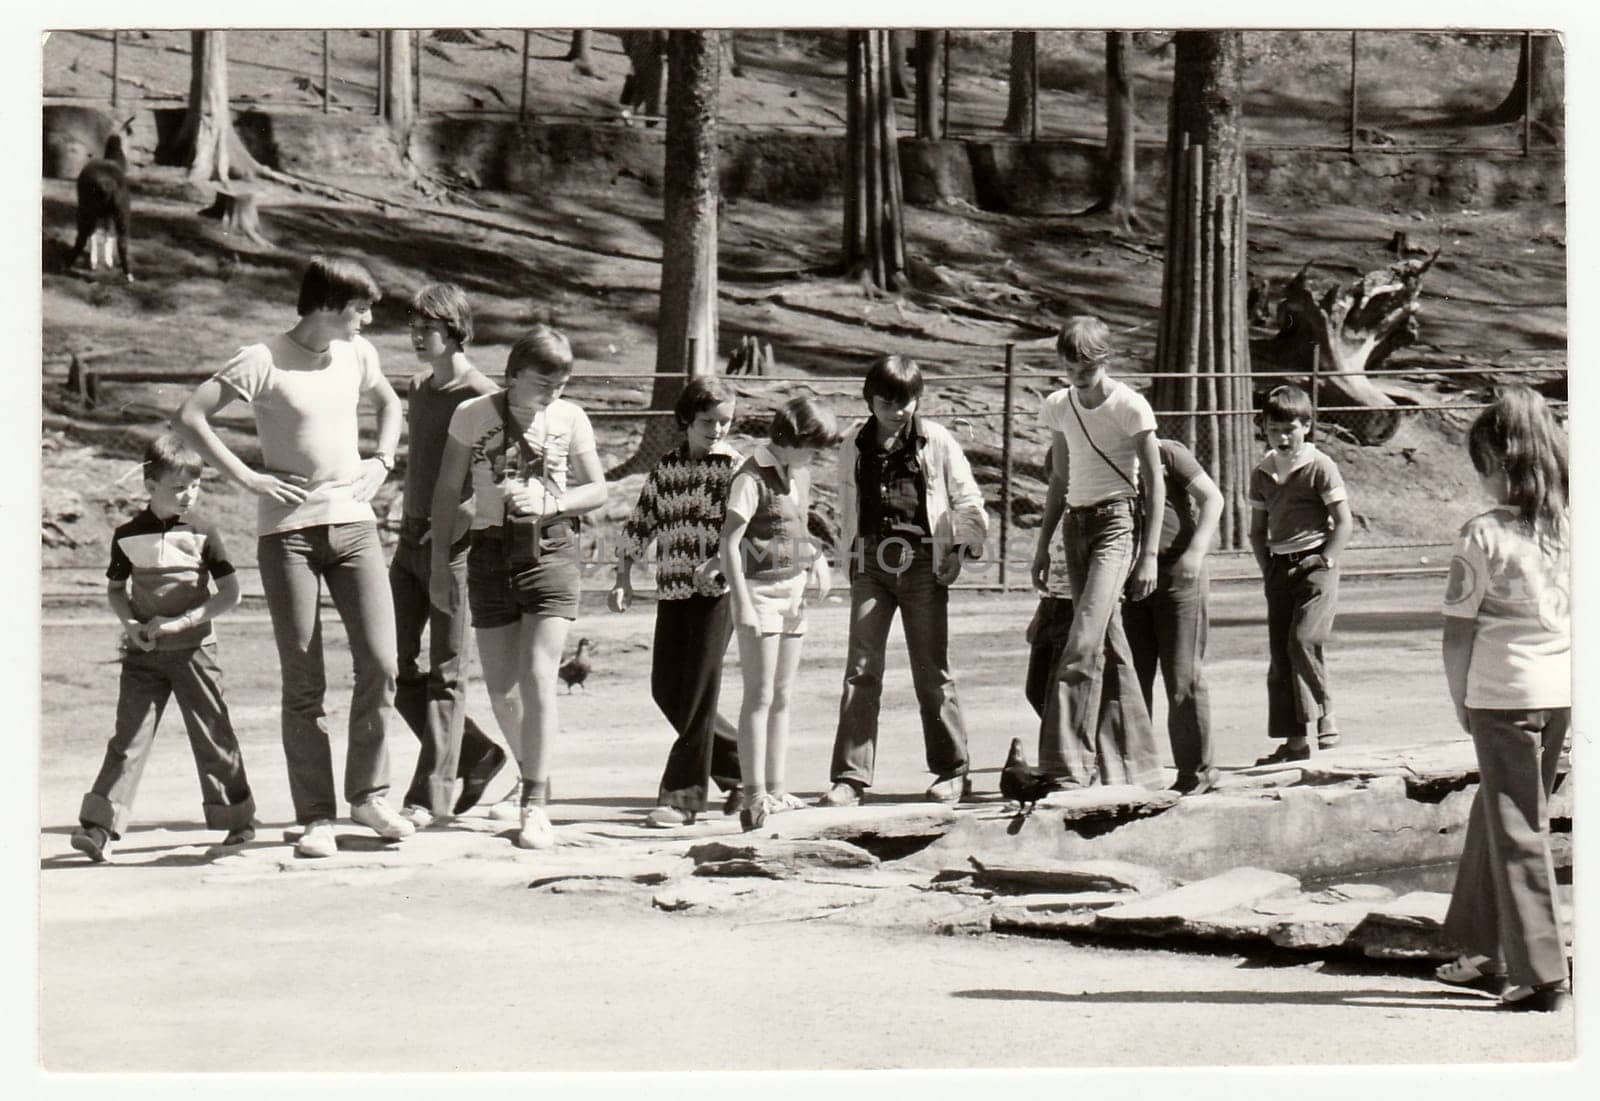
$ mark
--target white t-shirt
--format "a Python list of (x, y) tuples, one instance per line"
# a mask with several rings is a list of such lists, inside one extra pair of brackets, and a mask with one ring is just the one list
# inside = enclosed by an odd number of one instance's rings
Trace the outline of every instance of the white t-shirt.
[(265, 497), (258, 497), (258, 534), (265, 535), (323, 525), (375, 520), (369, 504), (354, 499), (345, 483), (360, 474), (358, 414), (362, 394), (383, 382), (377, 351), (364, 337), (333, 341), (325, 353), (312, 353), (282, 334), (263, 343), (243, 347), (215, 378), (252, 406), (265, 468), (271, 473), (300, 475), (312, 483), (307, 500), (297, 505), (281, 504)]
[(473, 529), (501, 526), (505, 518), (505, 483), (542, 484), (548, 492), (560, 496), (567, 488), (570, 465), (575, 456), (595, 452), (596, 446), (590, 421), (579, 406), (560, 397), (538, 411), (512, 407), (513, 417), (524, 426), (524, 434), (533, 458), (519, 480), (520, 448), (505, 446), (501, 418), (491, 394), (467, 400), (453, 412), (448, 436), (469, 448), (471, 485), (475, 496)]
[[(1072, 386), (1051, 394), (1045, 401), (1040, 419), (1049, 429), (1064, 434), (1069, 450), (1069, 474), (1066, 505), (1076, 509), (1120, 497), (1135, 497), (1139, 468), (1137, 433), (1156, 430), (1155, 418), (1147, 401), (1129, 386), (1116, 380), (1108, 380), (1109, 396), (1093, 410), (1082, 407)], [(1084, 428), (1100, 450), (1111, 462), (1101, 458), (1084, 434)]]
[(1462, 527), (1452, 562), (1443, 608), (1444, 615), (1476, 620), (1465, 705), (1477, 709), (1528, 710), (1571, 707), (1570, 624), (1570, 555), (1564, 547), (1553, 555), (1544, 553), (1513, 509), (1501, 507), (1477, 516)]

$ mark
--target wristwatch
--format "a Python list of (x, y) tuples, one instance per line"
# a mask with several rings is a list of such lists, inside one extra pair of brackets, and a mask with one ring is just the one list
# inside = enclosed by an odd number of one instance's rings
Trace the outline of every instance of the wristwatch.
[(373, 453), (372, 458), (380, 462), (388, 472), (392, 472), (394, 468), (394, 460), (392, 456), (385, 451), (380, 450)]

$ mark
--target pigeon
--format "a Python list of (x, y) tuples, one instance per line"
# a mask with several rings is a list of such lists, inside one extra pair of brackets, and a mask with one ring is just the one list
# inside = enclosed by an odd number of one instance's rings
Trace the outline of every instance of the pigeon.
[(1028, 764), (1023, 751), (1021, 739), (1014, 738), (1000, 778), (1000, 791), (1005, 798), (1018, 804), (1019, 810), (1032, 809), (1039, 799), (1062, 788), (1062, 784), (1043, 770)]
[(588, 638), (580, 638), (575, 655), (559, 667), (558, 672), (559, 677), (566, 684), (569, 694), (574, 686), (582, 686), (591, 670), (591, 664), (588, 658), (590, 643)]

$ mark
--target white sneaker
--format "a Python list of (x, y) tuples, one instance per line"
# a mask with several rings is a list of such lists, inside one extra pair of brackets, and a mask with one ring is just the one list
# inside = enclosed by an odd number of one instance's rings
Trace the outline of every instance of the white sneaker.
[(295, 855), (311, 858), (321, 858), (335, 856), (338, 850), (333, 821), (325, 818), (315, 820), (308, 824), (295, 846)]
[(554, 829), (547, 816), (543, 807), (533, 804), (526, 804), (521, 807), (522, 824), (515, 841), (518, 847), (529, 849), (548, 849), (554, 847), (556, 843)]
[(490, 819), (497, 821), (519, 821), (521, 817), (521, 809), (519, 795), (515, 789), (506, 799), (492, 805), (487, 812)]
[(386, 840), (400, 840), (410, 836), (416, 831), (412, 822), (394, 812), (382, 798), (374, 796), (360, 804), (352, 807), (351, 817), (354, 822), (369, 828)]
[(426, 829), (435, 821), (435, 817), (429, 809), (417, 805), (407, 804), (400, 813), (400, 817), (410, 823), (417, 832)]

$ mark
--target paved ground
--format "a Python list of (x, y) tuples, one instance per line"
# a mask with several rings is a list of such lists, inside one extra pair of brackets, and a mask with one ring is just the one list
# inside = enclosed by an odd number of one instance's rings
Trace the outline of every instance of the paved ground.
[[(192, 766), (175, 730), (159, 742), (119, 864), (91, 868), (66, 846), (79, 794), (98, 764), (115, 681), (104, 624), (45, 630), (40, 846), (40, 1056), (49, 1070), (627, 1070), (1258, 1065), (1561, 1060), (1573, 1052), (1572, 1022), (1491, 1013), (1489, 1002), (1386, 967), (1091, 947), (1017, 937), (938, 936), (835, 922), (670, 915), (650, 910), (647, 895), (528, 891), (561, 857), (516, 852), (406, 866), (364, 857), (361, 843), (327, 864), (288, 861), (277, 874), (230, 875), (195, 826)], [(624, 616), (587, 615), (579, 630), (596, 638), (602, 661), (589, 696), (567, 701), (556, 772), (557, 819), (632, 820), (647, 808), (666, 739), (645, 692), (649, 611)], [(1407, 743), (1454, 736), (1438, 668), (1434, 583), (1350, 587), (1333, 662), (1351, 737)], [(953, 618), (976, 764), (998, 767), (1009, 737), (1032, 727), (1020, 695), (1021, 630), (1031, 599), (963, 596)], [(287, 809), (265, 624), (233, 623), (224, 641), (230, 691), (265, 823), (258, 852), (280, 851)], [(1239, 765), (1261, 751), (1260, 601), (1252, 587), (1219, 589), (1213, 643), (1221, 762)], [(815, 616), (792, 759), (794, 788), (821, 788), (843, 644), (843, 606), (830, 605)], [(878, 791), (914, 798), (925, 782), (903, 657), (892, 662)], [(348, 668), (331, 662), (331, 722), (341, 725)], [(408, 774), (415, 748), (402, 736), (393, 742), (395, 777)]]

